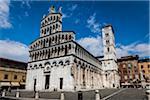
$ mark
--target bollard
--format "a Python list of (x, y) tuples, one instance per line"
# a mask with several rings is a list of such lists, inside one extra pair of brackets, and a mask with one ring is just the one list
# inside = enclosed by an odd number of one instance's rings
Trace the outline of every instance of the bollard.
[(65, 98), (64, 93), (61, 93), (60, 100), (65, 100)]
[(100, 100), (99, 90), (95, 90), (95, 100)]
[(150, 100), (150, 86), (147, 86), (149, 87), (145, 87), (147, 88), (146, 92), (148, 100)]
[(147, 90), (146, 92), (148, 100), (150, 100), (150, 90)]
[(2, 93), (2, 97), (5, 97), (6, 92), (5, 88)]
[(16, 98), (19, 98), (19, 94), (20, 96), (19, 91), (17, 88), (16, 94)]
[(83, 100), (82, 93), (80, 90), (78, 93), (78, 100)]
[(35, 93), (35, 99), (39, 99), (39, 92), (37, 90)]

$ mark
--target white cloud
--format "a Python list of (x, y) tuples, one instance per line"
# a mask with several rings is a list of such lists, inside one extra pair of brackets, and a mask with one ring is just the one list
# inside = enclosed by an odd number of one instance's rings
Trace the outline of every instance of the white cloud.
[(9, 9), (10, 1), (8, 0), (0, 0), (0, 28), (8, 28), (12, 27), (12, 26), (9, 20)]
[(98, 56), (103, 55), (102, 52), (103, 54), (102, 50), (103, 52), (102, 42), (102, 38), (99, 36), (95, 37), (88, 37), (82, 38), (76, 41), (81, 45), (87, 50), (95, 56)]
[(95, 33), (99, 33), (100, 31), (100, 26), (102, 25), (97, 22), (96, 23), (95, 15), (96, 17), (96, 13), (95, 13), (87, 19), (87, 26), (91, 31), (91, 32)]
[[(67, 10), (68, 10), (68, 13), (65, 13), (61, 11), (62, 15), (62, 18), (68, 18), (72, 16), (73, 15), (73, 11), (77, 8), (78, 5), (76, 3), (74, 6), (73, 4), (70, 8), (69, 6)], [(63, 9), (62, 8), (62, 10), (63, 10)]]
[(132, 43), (128, 45), (120, 45), (122, 44), (118, 45), (118, 47), (116, 49), (117, 53), (117, 57), (125, 56), (130, 55), (139, 55), (141, 57), (148, 57), (149, 56), (150, 58), (150, 44), (146, 43)]
[(0, 40), (0, 57), (2, 57), (15, 60), (26, 62), (28, 61), (29, 55), (28, 50), (29, 50), (28, 46), (19, 42), (8, 40)]
[(64, 18), (68, 18), (71, 17), (72, 13), (69, 14), (65, 13), (62, 12), (62, 16), (63, 20)]
[[(146, 43), (142, 43), (134, 42), (136, 43), (132, 43), (128, 45), (126, 45), (118, 44), (116, 48), (117, 59), (118, 58), (119, 58), (123, 56), (135, 55), (139, 55), (141, 57), (150, 57), (150, 44)], [(87, 50), (95, 56), (99, 56), (104, 55), (103, 52), (103, 47), (102, 40), (101, 36), (98, 35), (97, 37), (85, 37), (78, 40), (76, 41), (81, 45)]]
[(27, 6), (30, 10), (31, 6), (30, 4), (31, 0), (22, 0), (21, 5), (22, 8), (24, 8), (24, 6)]
[(70, 7), (69, 8), (70, 11), (74, 11), (77, 7), (79, 5), (76, 4), (74, 5), (73, 5)]
[(28, 17), (29, 15), (27, 11), (25, 11), (25, 16)]
[(75, 24), (77, 24), (81, 21), (78, 19), (77, 19), (75, 20)]

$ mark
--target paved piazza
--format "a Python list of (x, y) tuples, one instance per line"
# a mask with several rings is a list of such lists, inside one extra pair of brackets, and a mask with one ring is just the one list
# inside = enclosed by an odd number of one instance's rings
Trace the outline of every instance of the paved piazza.
[[(145, 92), (147, 91), (144, 89), (102, 89), (98, 91), (100, 92), (99, 93), (101, 98), (100, 100), (148, 100)], [(40, 96), (40, 100), (60, 100), (60, 94), (62, 93), (58, 92), (40, 92), (39, 95)], [(81, 92), (83, 93), (83, 99), (81, 100), (96, 100), (95, 97), (95, 91), (93, 90), (89, 91), (85, 91)], [(34, 92), (21, 92), (20, 95), (20, 99), (18, 100), (34, 100)], [(64, 92), (65, 99), (63, 100), (79, 100), (78, 97), (78, 92)], [(4, 100), (11, 100), (16, 99), (15, 96), (15, 91), (10, 92), (12, 93), (6, 93), (6, 97), (11, 99), (1, 99)]]

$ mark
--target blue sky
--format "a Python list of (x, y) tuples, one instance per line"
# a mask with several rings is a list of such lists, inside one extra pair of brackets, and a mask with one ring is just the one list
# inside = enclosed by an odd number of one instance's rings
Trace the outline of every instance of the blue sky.
[[(0, 23), (0, 57), (12, 58), (16, 60), (27, 61), (28, 57), (28, 45), (34, 40), (39, 37), (40, 20), (44, 14), (48, 14), (48, 10), (51, 5), (54, 5), (57, 11), (60, 6), (62, 7), (63, 21), (63, 31), (74, 31), (76, 34), (76, 41), (79, 43), (89, 51), (91, 52), (94, 51), (95, 56), (103, 55), (102, 50), (102, 42), (100, 28), (105, 24), (112, 24), (114, 28), (115, 32), (116, 48), (118, 57), (135, 54), (139, 54), (140, 57), (148, 57), (150, 53), (149, 51), (150, 47), (149, 42), (149, 2), (147, 1), (141, 2), (143, 1), (122, 1), (124, 2), (116, 1), (96, 1), (76, 2), (78, 1), (70, 2), (61, 2), (55, 1), (57, 2), (45, 1), (12, 1), (0, 0), (0, 20), (2, 20)], [(21, 53), (16, 55), (11, 53), (16, 52)]]

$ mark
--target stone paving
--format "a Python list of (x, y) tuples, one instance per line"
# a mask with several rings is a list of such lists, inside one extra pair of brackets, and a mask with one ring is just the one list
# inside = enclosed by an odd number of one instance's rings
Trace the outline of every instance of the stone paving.
[(127, 89), (115, 95), (108, 99), (109, 100), (148, 100), (148, 99), (145, 92), (147, 91), (144, 89)]
[[(101, 96), (102, 100), (147, 100), (147, 97), (145, 91), (147, 90), (143, 89), (102, 89), (98, 91)], [(60, 98), (60, 96), (61, 92), (40, 92), (39, 94), (40, 100), (59, 100)], [(83, 91), (83, 100), (95, 100), (95, 91), (93, 90), (89, 90), (91, 91)], [(22, 92), (20, 93), (21, 99), (19, 100), (33, 100), (34, 98), (34, 92), (29, 92), (29, 91), (27, 92)], [(78, 100), (78, 92), (64, 92), (65, 98), (65, 100)], [(7, 96), (15, 97), (15, 91), (14, 91), (10, 93), (7, 92), (6, 95)], [(16, 100), (12, 98), (13, 99), (1, 99), (0, 97), (0, 100)], [(111, 98), (106, 98), (109, 97)], [(115, 94), (116, 93), (118, 94)], [(112, 95), (113, 94), (115, 95)]]

